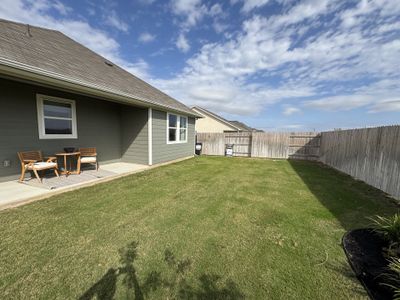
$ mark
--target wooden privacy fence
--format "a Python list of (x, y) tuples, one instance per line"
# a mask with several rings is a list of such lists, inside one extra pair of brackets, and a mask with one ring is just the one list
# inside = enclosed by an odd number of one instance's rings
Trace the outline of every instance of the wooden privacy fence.
[(325, 132), (322, 133), (319, 161), (350, 175), (355, 178), (363, 181), (399, 199), (400, 199), (400, 126), (388, 126), (384, 127)]
[(320, 134), (313, 132), (298, 132), (294, 133), (280, 132), (237, 132), (233, 133), (197, 133), (197, 142), (203, 143), (203, 148), (202, 153), (206, 155), (224, 155), (226, 144), (233, 144), (233, 156), (273, 158), (278, 158), (285, 159), (289, 158), (314, 160), (318, 158), (320, 141)]
[(327, 165), (339, 170), (382, 190), (400, 200), (400, 126), (387, 126), (385, 127), (343, 130), (319, 133), (311, 132), (297, 132), (293, 133), (281, 132), (226, 133), (197, 133), (197, 141), (203, 143), (203, 154), (210, 155), (225, 155), (225, 144), (234, 144), (233, 151), (233, 156), (240, 156), (272, 158), (318, 160)]
[(283, 132), (254, 132), (252, 139), (252, 156), (255, 157), (278, 158), (284, 159), (289, 158), (289, 148), (290, 134)]

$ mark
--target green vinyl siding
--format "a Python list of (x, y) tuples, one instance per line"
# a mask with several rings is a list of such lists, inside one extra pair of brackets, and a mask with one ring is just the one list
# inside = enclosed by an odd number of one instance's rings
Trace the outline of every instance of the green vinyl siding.
[[(44, 156), (49, 156), (62, 151), (64, 147), (96, 147), (100, 164), (104, 163), (120, 161), (122, 144), (121, 127), (121, 112), (123, 107), (134, 109), (133, 107), (124, 106), (114, 103), (52, 89), (4, 79), (0, 79), (0, 181), (17, 179), (20, 172), (20, 166), (17, 155), (17, 151), (41, 150)], [(76, 104), (78, 139), (39, 139), (36, 100), (36, 94), (41, 94), (75, 100)], [(11, 166), (5, 168), (3, 164), (3, 160), (11, 160)]]
[(161, 163), (194, 155), (195, 131), (195, 119), (190, 117), (188, 119), (188, 138), (186, 143), (167, 144), (167, 113), (162, 111), (154, 110), (153, 109), (152, 120), (153, 154), (153, 164)]
[(148, 129), (147, 125), (148, 121), (148, 108), (133, 108), (124, 106), (121, 112), (121, 121), (122, 161), (132, 163), (148, 164)]

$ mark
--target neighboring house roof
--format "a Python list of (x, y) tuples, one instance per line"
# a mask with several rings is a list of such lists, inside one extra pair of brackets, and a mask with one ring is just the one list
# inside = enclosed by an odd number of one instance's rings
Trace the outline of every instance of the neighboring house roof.
[(255, 128), (253, 128), (241, 122), (237, 121), (228, 121), (232, 124), (233, 124), (238, 127), (242, 129), (242, 131), (263, 131)]
[(250, 127), (243, 123), (238, 121), (229, 121), (218, 115), (210, 111), (200, 107), (196, 106), (191, 108), (193, 109), (192, 110), (201, 114), (203, 114), (215, 119), (228, 126), (232, 128), (232, 130), (237, 131), (260, 131), (256, 129), (251, 127)]
[(78, 86), (90, 91), (100, 91), (104, 97), (114, 96), (125, 103), (170, 109), (190, 115), (196, 115), (190, 108), (116, 65), (58, 31), (22, 24), (0, 19), (0, 72), (9, 75), (19, 75), (24, 78), (30, 74), (46, 79), (53, 84), (67, 82), (71, 85)]

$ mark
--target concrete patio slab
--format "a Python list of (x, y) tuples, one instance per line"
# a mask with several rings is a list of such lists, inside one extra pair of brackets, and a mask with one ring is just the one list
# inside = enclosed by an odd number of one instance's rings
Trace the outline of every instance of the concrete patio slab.
[(150, 168), (148, 167), (150, 166), (140, 164), (117, 162), (118, 163), (114, 163), (101, 166), (101, 169), (104, 170), (118, 174), (121, 174), (133, 172), (142, 170)]
[[(37, 187), (40, 185), (33, 185), (33, 186), (18, 182), (17, 180), (0, 183), (0, 210), (2, 210), (15, 207), (46, 198), (59, 194), (89, 186), (104, 182), (110, 181), (115, 179), (144, 171), (149, 169), (156, 168), (160, 166), (174, 163), (192, 158), (194, 156), (190, 156), (179, 159), (150, 166), (146, 165), (130, 163), (119, 162), (101, 165), (99, 169), (113, 174), (101, 178), (97, 178), (82, 182), (77, 183), (76, 178), (73, 178), (71, 185), (63, 185), (54, 189), (49, 189), (46, 187)], [(79, 175), (69, 175), (72, 176), (81, 176)]]
[[(113, 163), (102, 165), (99, 171), (104, 175), (100, 178), (86, 176), (84, 170), (81, 175), (69, 175), (71, 176), (61, 178), (61, 184), (55, 188), (49, 188), (48, 184), (41, 185), (36, 179), (31, 179), (32, 183), (28, 182), (20, 183), (17, 180), (0, 183), (0, 210), (21, 205), (26, 203), (45, 198), (68, 191), (73, 190), (98, 183), (108, 181), (116, 178), (143, 171), (151, 167), (146, 165), (118, 162), (117, 163)], [(53, 182), (58, 178), (48, 179)]]

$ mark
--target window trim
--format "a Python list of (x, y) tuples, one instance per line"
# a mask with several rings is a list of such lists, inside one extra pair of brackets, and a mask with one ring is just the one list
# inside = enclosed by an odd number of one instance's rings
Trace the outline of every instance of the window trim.
[[(39, 139), (78, 139), (77, 127), (76, 108), (76, 104), (75, 100), (68, 99), (57, 97), (40, 94), (36, 94), (37, 110), (37, 115)], [(45, 123), (44, 108), (43, 101), (46, 100), (61, 103), (71, 104), (71, 108), (72, 134), (45, 134)], [(66, 119), (64, 118), (58, 118), (61, 119)]]
[[(180, 115), (175, 113), (171, 113), (167, 112), (167, 117), (166, 136), (166, 140), (167, 144), (178, 144), (187, 143), (188, 139), (188, 117), (183, 115)], [(176, 134), (177, 140), (175, 141), (169, 141), (169, 127), (170, 129), (169, 122), (169, 117), (170, 115), (174, 115), (177, 117), (177, 121)], [(184, 140), (180, 140), (180, 119), (181, 117), (186, 119), (186, 131), (185, 138)]]

